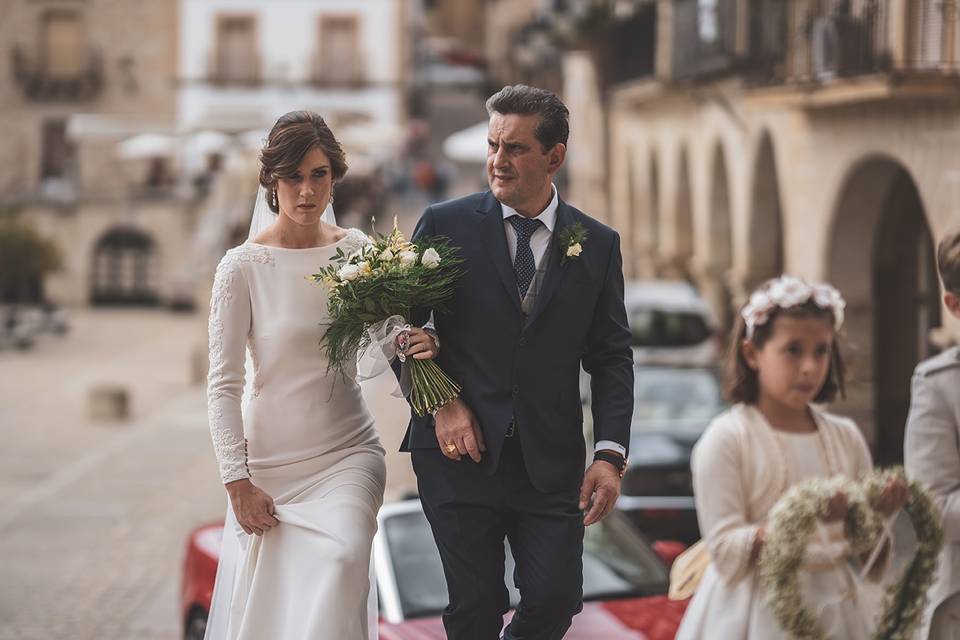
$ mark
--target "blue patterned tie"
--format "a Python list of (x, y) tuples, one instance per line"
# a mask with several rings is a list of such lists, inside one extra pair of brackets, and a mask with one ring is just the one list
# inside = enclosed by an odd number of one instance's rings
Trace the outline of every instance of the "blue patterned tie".
[(541, 225), (540, 220), (526, 218), (518, 215), (514, 215), (508, 218), (516, 233), (517, 237), (516, 253), (513, 265), (521, 299), (525, 297), (536, 271), (536, 264), (530, 244), (530, 239), (533, 234)]

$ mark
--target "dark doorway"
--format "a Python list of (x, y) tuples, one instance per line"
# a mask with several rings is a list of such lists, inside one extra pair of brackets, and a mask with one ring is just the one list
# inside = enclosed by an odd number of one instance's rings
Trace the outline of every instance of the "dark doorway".
[(94, 252), (92, 270), (91, 303), (95, 305), (156, 305), (159, 301), (155, 286), (156, 257), (154, 243), (152, 239), (142, 231), (128, 227), (118, 227), (109, 231), (98, 241)]

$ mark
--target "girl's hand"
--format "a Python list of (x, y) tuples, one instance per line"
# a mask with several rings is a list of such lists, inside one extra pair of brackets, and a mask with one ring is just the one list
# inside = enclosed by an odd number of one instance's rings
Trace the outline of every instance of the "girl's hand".
[(273, 500), (269, 495), (257, 487), (248, 478), (227, 483), (225, 486), (229, 495), (235, 516), (242, 529), (248, 534), (262, 535), (269, 529), (278, 525), (280, 521), (274, 516), (275, 508)]
[(405, 348), (403, 339), (404, 333), (397, 337), (397, 347), (404, 351), (405, 355), (410, 356), (417, 360), (432, 359), (438, 355), (439, 351), (439, 347), (433, 334), (420, 328), (413, 327), (406, 333)]
[(909, 490), (906, 481), (901, 477), (893, 477), (888, 480), (883, 489), (874, 506), (879, 511), (885, 516), (888, 517), (905, 506), (909, 499)]
[(849, 509), (849, 505), (846, 493), (839, 491), (829, 500), (825, 513), (821, 516), (821, 520), (826, 523), (830, 523), (843, 520), (846, 516)]

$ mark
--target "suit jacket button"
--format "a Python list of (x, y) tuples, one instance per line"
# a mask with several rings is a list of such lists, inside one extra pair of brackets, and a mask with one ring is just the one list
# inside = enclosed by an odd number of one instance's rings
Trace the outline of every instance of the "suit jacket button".
[(524, 347), (527, 343), (527, 341), (525, 337), (520, 337), (518, 343), (520, 347)]
[(519, 396), (519, 394), (520, 390), (518, 385), (514, 385), (512, 389), (512, 395), (515, 397)]

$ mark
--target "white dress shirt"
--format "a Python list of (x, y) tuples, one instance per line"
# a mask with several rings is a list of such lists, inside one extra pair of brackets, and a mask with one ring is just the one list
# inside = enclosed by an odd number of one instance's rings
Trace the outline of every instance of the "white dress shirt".
[[(532, 251), (537, 269), (541, 267), (541, 262), (548, 249), (556, 223), (557, 212), (559, 200), (556, 186), (551, 184), (553, 195), (551, 201), (543, 211), (533, 219), (539, 220), (542, 224), (530, 237), (530, 247)], [(515, 209), (501, 202), (502, 212), (509, 255), (512, 264), (516, 258), (517, 244), (517, 235), (515, 229), (508, 219), (515, 215), (519, 215)], [(603, 440), (596, 443), (594, 451), (611, 450), (625, 457), (626, 451), (624, 447), (614, 441)]]

